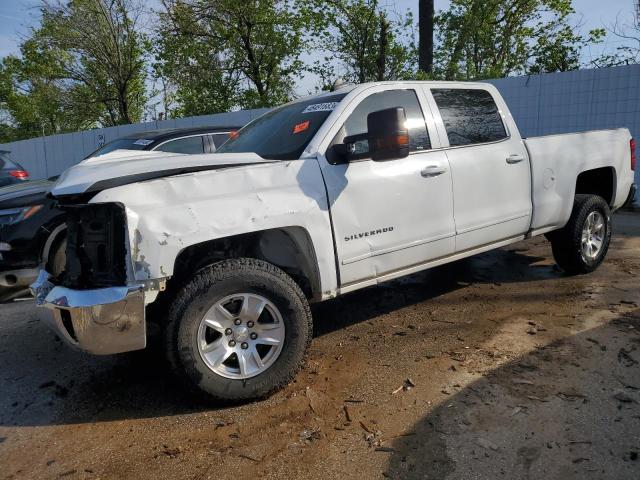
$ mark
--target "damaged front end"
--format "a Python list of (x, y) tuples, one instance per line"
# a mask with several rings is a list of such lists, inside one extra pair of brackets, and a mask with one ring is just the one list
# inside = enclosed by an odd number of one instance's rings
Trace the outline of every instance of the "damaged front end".
[(144, 285), (127, 283), (129, 265), (127, 248), (126, 217), (123, 206), (113, 203), (63, 206), (68, 215), (67, 226), (66, 269), (55, 279), (43, 269), (31, 288), (38, 306), (42, 307), (42, 319), (67, 343), (86, 352), (99, 355), (113, 354), (146, 348), (146, 335)]

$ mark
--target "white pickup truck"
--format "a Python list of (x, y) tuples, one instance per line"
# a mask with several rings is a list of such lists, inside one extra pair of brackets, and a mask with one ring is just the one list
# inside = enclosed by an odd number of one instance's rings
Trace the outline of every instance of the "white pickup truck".
[(384, 82), (359, 85), (295, 101), (266, 113), (232, 136), (215, 154), (179, 156), (173, 155), (82, 162), (63, 173), (52, 193), (69, 215), (65, 271), (55, 279), (43, 270), (32, 288), (48, 322), (68, 344), (94, 354), (111, 354), (145, 348), (150, 329), (162, 331), (167, 355), (175, 371), (217, 400), (240, 401), (262, 397), (288, 383), (302, 364), (313, 333), (310, 301), (319, 301), (545, 233), (551, 243), (556, 263), (569, 274), (587, 273), (597, 268), (607, 253), (611, 232), (610, 214), (634, 194), (635, 145), (627, 129), (608, 130), (522, 139), (505, 103), (494, 86), (480, 83), (419, 82)]

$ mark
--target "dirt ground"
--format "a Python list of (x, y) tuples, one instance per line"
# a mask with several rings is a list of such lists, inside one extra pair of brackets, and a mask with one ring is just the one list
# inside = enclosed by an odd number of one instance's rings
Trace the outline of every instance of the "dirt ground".
[(614, 238), (606, 263), (592, 275), (570, 278), (556, 271), (545, 239), (535, 239), (314, 306), (316, 333), (308, 364), (289, 387), (265, 401), (232, 408), (219, 408), (191, 398), (166, 372), (160, 357), (150, 352), (99, 358), (70, 351), (36, 320), (31, 300), (0, 305), (0, 479), (31, 478), (241, 479), (245, 478), (552, 479), (640, 479), (640, 213), (615, 215)]

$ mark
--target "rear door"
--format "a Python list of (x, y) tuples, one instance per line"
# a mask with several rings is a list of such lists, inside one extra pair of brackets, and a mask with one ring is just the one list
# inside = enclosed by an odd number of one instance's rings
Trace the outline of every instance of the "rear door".
[(499, 96), (480, 86), (467, 86), (463, 88), (445, 86), (429, 89), (436, 114), (436, 120), (444, 131), (449, 145), (445, 150), (450, 164), (453, 184), (454, 212), (456, 231), (456, 253), (462, 251), (516, 237), (528, 231), (532, 214), (530, 169), (527, 151), (512, 120), (506, 123), (508, 110)]

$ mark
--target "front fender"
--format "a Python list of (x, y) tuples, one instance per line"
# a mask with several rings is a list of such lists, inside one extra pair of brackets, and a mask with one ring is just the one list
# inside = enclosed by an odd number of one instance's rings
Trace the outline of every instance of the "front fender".
[(330, 297), (337, 287), (334, 250), (327, 198), (319, 166), (316, 159), (305, 159), (192, 173), (117, 187), (102, 191), (92, 199), (91, 203), (117, 202), (125, 206), (132, 273), (135, 282), (172, 277), (174, 271), (175, 261), (180, 252), (189, 246), (227, 237), (276, 228), (299, 227), (307, 232), (316, 252), (322, 295)]

